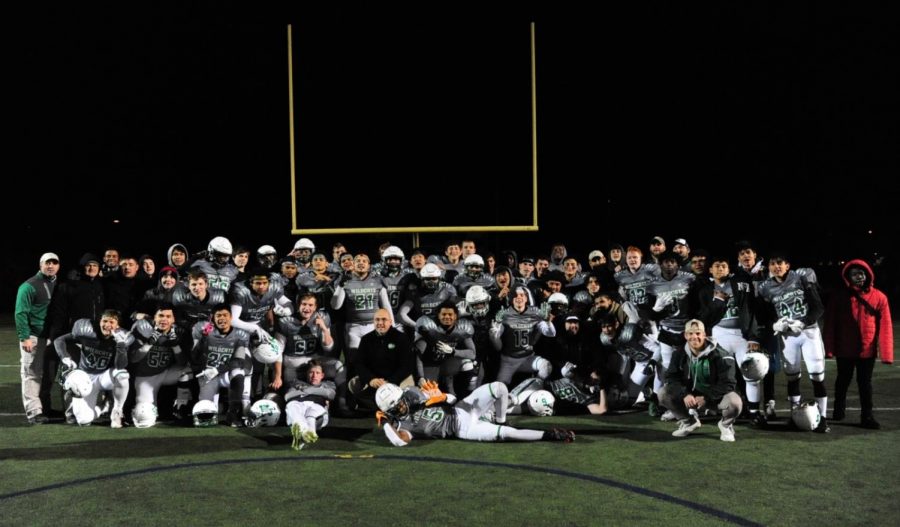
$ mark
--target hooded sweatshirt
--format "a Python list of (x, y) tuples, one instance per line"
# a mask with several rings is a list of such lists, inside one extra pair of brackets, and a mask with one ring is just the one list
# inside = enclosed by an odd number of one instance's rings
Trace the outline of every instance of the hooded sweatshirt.
[[(824, 340), (827, 357), (832, 357), (865, 359), (874, 357), (880, 352), (882, 362), (889, 364), (893, 362), (893, 341), (892, 322), (887, 298), (885, 294), (874, 287), (874, 271), (864, 260), (856, 259), (848, 262), (842, 268), (842, 276), (844, 287), (833, 295), (826, 311), (826, 322), (824, 330)], [(867, 279), (861, 288), (853, 285), (848, 278), (849, 270), (853, 267), (859, 267), (866, 271)]]

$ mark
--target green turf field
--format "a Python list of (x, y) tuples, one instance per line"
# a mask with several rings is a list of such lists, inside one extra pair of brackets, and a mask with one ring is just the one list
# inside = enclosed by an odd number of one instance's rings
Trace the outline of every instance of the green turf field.
[[(540, 428), (571, 427), (579, 434), (576, 443), (481, 444), (456, 440), (416, 441), (406, 448), (393, 448), (368, 419), (334, 419), (317, 443), (298, 453), (291, 449), (288, 428), (237, 430), (226, 427), (195, 429), (161, 425), (148, 429), (69, 426), (59, 423), (35, 427), (27, 425), (22, 412), (15, 336), (8, 318), (0, 323), (0, 525), (413, 525), (692, 525), (754, 524), (775, 525), (893, 525), (900, 511), (900, 375), (897, 368), (876, 364), (875, 383), (876, 415), (884, 429), (873, 432), (859, 428), (855, 386), (851, 387), (847, 421), (832, 424), (832, 434), (801, 433), (779, 428), (759, 432), (740, 422), (736, 427), (737, 443), (721, 443), (715, 421), (711, 421), (685, 440), (671, 437), (675, 424), (656, 421), (641, 413), (604, 417), (578, 416), (542, 418), (512, 417), (512, 426)], [(785, 409), (783, 376), (778, 378), (779, 409)], [(827, 384), (833, 389), (834, 362), (828, 361)], [(808, 380), (802, 381), (804, 394), (812, 395)]]

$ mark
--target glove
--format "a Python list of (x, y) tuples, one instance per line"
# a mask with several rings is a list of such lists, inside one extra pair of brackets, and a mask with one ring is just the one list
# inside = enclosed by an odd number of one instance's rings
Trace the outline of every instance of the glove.
[(208, 336), (213, 330), (214, 329), (214, 325), (210, 322), (206, 322), (203, 327), (202, 329), (202, 333), (204, 336)]
[(576, 365), (570, 362), (566, 362), (561, 369), (561, 373), (563, 377), (570, 378), (574, 377), (574, 371), (577, 367)]
[(773, 331), (777, 334), (781, 334), (786, 332), (788, 328), (788, 321), (787, 317), (783, 317), (775, 322), (772, 327)]
[(113, 332), (112, 336), (116, 344), (118, 345), (127, 343), (128, 337), (128, 333), (121, 330), (117, 330)]
[(61, 363), (65, 366), (67, 370), (72, 370), (77, 369), (77, 365), (74, 361), (74, 360), (68, 357), (61, 359)]
[(273, 308), (273, 312), (276, 316), (283, 317), (288, 317), (292, 315), (292, 310), (290, 305), (282, 305), (276, 304)]
[(430, 399), (442, 395), (442, 393), (437, 383), (434, 381), (429, 380), (424, 383), (421, 388), (422, 392)]
[(256, 331), (256, 335), (260, 342), (267, 342), (271, 339), (271, 335), (265, 330), (262, 328), (258, 328)]
[(498, 338), (501, 336), (504, 330), (502, 322), (497, 321), (491, 322), (491, 327), (489, 331), (491, 337)]
[(673, 302), (673, 297), (672, 293), (664, 292), (658, 295), (655, 303), (652, 309), (656, 312), (661, 312)]
[(793, 320), (788, 322), (788, 327), (791, 333), (795, 334), (799, 334), (805, 327), (805, 325), (802, 321), (798, 320)]
[(198, 379), (204, 379), (208, 382), (215, 378), (219, 373), (217, 368), (210, 366), (194, 376)]
[(447, 343), (442, 341), (438, 341), (435, 346), (435, 350), (439, 353), (445, 355), (451, 355), (455, 353), (455, 348)]

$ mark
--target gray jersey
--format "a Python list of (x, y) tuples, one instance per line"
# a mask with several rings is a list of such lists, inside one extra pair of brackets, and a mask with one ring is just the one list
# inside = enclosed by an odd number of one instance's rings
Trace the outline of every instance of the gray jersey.
[[(811, 269), (800, 268), (802, 269), (788, 271), (783, 282), (778, 282), (773, 278), (769, 278), (759, 285), (758, 296), (773, 305), (778, 317), (786, 317), (791, 320), (801, 320), (806, 317), (810, 307), (807, 297), (806, 288), (815, 287), (816, 277)], [(815, 326), (814, 320), (807, 326)]]
[[(278, 332), (285, 336), (284, 355), (289, 356), (307, 356), (322, 355), (326, 352), (322, 349), (323, 333), (315, 322), (315, 314), (305, 323), (294, 317), (280, 317), (278, 321)], [(324, 310), (320, 310), (316, 313), (324, 320), (326, 326), (331, 327), (330, 317)]]
[(406, 430), (418, 437), (441, 438), (454, 437), (458, 431), (458, 423), (455, 410), (452, 406), (445, 404), (436, 405), (429, 407), (425, 407), (428, 398), (419, 388), (406, 388), (402, 396), (409, 409), (407, 415), (399, 419), (398, 428)]
[(208, 289), (206, 298), (201, 300), (192, 295), (188, 287), (182, 284), (177, 284), (174, 289), (172, 295), (172, 303), (175, 308), (176, 322), (186, 331), (193, 327), (196, 323), (210, 321), (213, 307), (221, 303), (225, 303), (225, 292), (218, 289)]
[(135, 338), (138, 347), (132, 351), (131, 362), (136, 364), (133, 369), (136, 376), (152, 376), (163, 372), (176, 363), (176, 357), (182, 352), (179, 343), (180, 339), (174, 326), (168, 333), (157, 332), (148, 320), (138, 320), (132, 327), (131, 333)]
[(193, 352), (197, 359), (196, 363), (201, 364), (205, 367), (215, 367), (222, 373), (239, 364), (232, 362), (247, 358), (250, 336), (246, 331), (234, 328), (227, 334), (223, 334), (209, 322), (199, 322), (193, 327), (192, 334), (195, 344)]
[(521, 313), (510, 307), (498, 312), (495, 319), (505, 325), (501, 339), (502, 345), (501, 354), (515, 358), (525, 357), (534, 352), (534, 346), (541, 335), (539, 325), (544, 319), (542, 312), (533, 306), (529, 306)]
[(457, 296), (455, 288), (451, 285), (445, 282), (441, 282), (435, 292), (429, 292), (422, 289), (420, 290), (423, 294), (418, 298), (414, 300), (414, 306), (410, 313), (411, 318), (417, 319), (421, 316), (428, 316), (434, 319), (437, 314), (439, 306), (448, 301), (453, 302), (457, 302)]
[(672, 280), (667, 280), (661, 277), (649, 285), (649, 293), (655, 297), (661, 294), (670, 294), (674, 301), (664, 308), (662, 312), (663, 317), (658, 324), (663, 328), (676, 333), (683, 333), (686, 322), (691, 318), (688, 293), (695, 279), (695, 274), (678, 270)]
[(208, 282), (209, 289), (218, 289), (227, 292), (236, 279), (239, 273), (237, 267), (230, 263), (220, 267), (216, 267), (213, 263), (205, 259), (194, 262), (191, 266), (192, 269), (196, 268), (201, 270), (206, 274)]
[(401, 295), (400, 284), (406, 275), (413, 273), (413, 271), (408, 268), (403, 268), (398, 273), (391, 275), (384, 270), (381, 274), (382, 281), (387, 291), (391, 307), (394, 313), (397, 313), (401, 302)]
[(344, 305), (347, 323), (362, 324), (372, 324), (375, 312), (380, 306), (379, 298), (381, 290), (385, 288), (381, 277), (370, 273), (366, 279), (360, 280), (354, 277), (343, 284), (345, 294)]
[(283, 290), (281, 286), (274, 282), (270, 282), (270, 286), (267, 292), (261, 296), (256, 295), (250, 288), (243, 284), (236, 284), (232, 287), (230, 305), (241, 305), (241, 309), (240, 319), (247, 322), (258, 323), (265, 319), (268, 311), (274, 307), (277, 299), (283, 296)]
[(444, 342), (454, 348), (461, 347), (474, 335), (474, 326), (468, 319), (459, 319), (449, 332), (429, 317), (423, 316), (417, 320), (415, 341), (423, 340), (426, 344), (425, 350), (420, 353), (424, 361), (432, 363), (444, 360), (447, 356), (434, 351), (436, 342)]
[(317, 387), (305, 381), (297, 380), (285, 395), (285, 402), (298, 401), (311, 401), (323, 406), (327, 406), (329, 402), (334, 400), (336, 393), (336, 386), (334, 382), (328, 380), (322, 381)]
[(590, 404), (599, 402), (598, 396), (589, 394), (581, 384), (567, 378), (562, 378), (547, 383), (549, 390), (557, 398), (573, 404), (585, 406)]
[[(71, 334), (81, 351), (78, 368), (86, 372), (93, 374), (101, 373), (113, 367), (122, 368), (127, 367), (127, 349), (135, 342), (130, 334), (124, 344), (118, 345), (113, 337), (105, 337), (97, 333), (90, 319), (79, 319), (74, 323)], [(126, 333), (126, 330), (118, 329), (115, 332)]]
[(725, 312), (720, 320), (715, 326), (726, 329), (741, 329), (741, 323), (739, 317), (739, 307), (734, 298), (734, 294), (730, 279), (726, 279), (722, 284), (714, 283), (714, 291), (718, 291), (722, 292), (728, 296)]
[(464, 297), (469, 288), (475, 285), (482, 286), (490, 295), (497, 291), (496, 281), (493, 276), (483, 273), (476, 279), (472, 279), (468, 274), (463, 273), (458, 275), (457, 275), (452, 284), (460, 297)]
[(650, 292), (648, 290), (650, 284), (660, 278), (660, 269), (658, 265), (651, 263), (644, 263), (633, 273), (627, 268), (617, 272), (614, 276), (615, 280), (621, 289), (623, 298), (627, 301), (631, 302), (635, 307), (639, 308), (647, 306)]

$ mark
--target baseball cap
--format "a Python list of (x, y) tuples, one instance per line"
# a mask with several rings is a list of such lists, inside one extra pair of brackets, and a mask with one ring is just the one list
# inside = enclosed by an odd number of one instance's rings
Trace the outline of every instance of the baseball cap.
[(570, 315), (566, 317), (565, 321), (568, 322), (580, 322), (580, 320), (578, 316), (572, 315)]
[(703, 322), (698, 319), (693, 319), (688, 321), (685, 325), (685, 333), (699, 331), (697, 332), (705, 333), (705, 326)]
[(676, 238), (674, 241), (674, 245), (680, 245), (689, 246), (687, 242), (684, 238)]
[(653, 236), (655, 237), (651, 238), (650, 243), (651, 245), (657, 243), (665, 245), (665, 243), (664, 239), (660, 236)]
[(44, 264), (46, 262), (50, 260), (54, 260), (58, 263), (59, 262), (59, 258), (56, 253), (48, 252), (43, 254), (40, 258), (40, 264)]
[(589, 260), (593, 260), (595, 258), (603, 258), (604, 254), (599, 250), (594, 250), (589, 253)]

